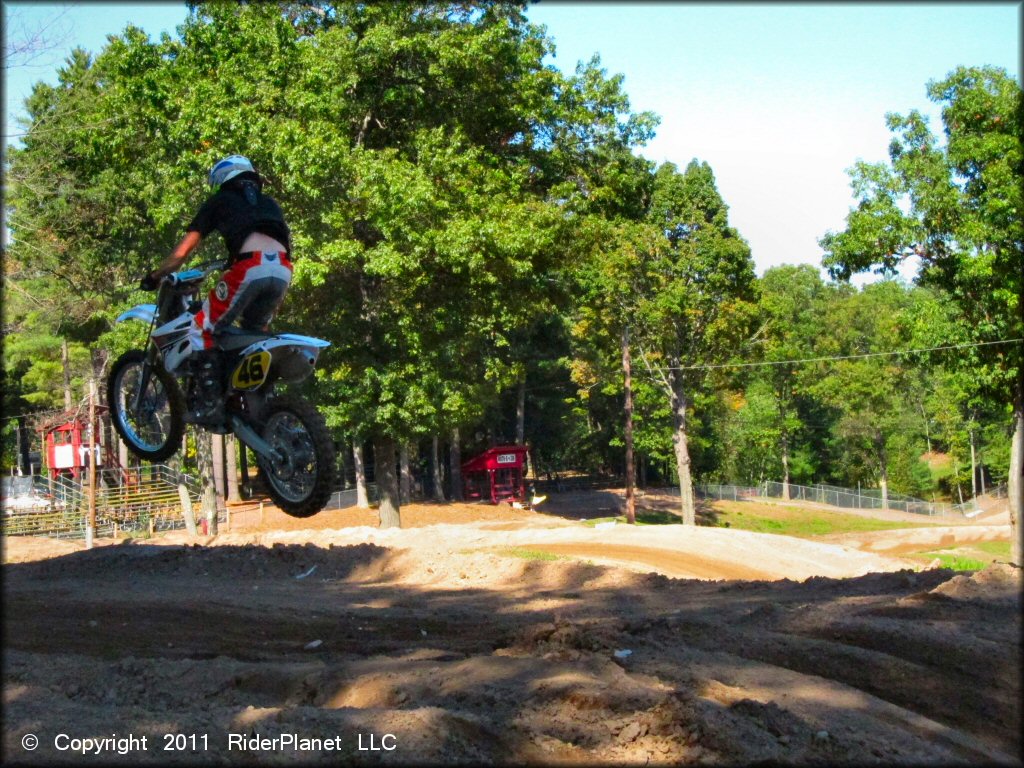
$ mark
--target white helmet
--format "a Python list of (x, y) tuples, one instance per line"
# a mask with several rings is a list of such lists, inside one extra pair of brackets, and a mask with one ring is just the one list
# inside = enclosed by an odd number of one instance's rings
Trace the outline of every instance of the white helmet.
[(214, 165), (210, 172), (208, 180), (211, 187), (216, 189), (231, 179), (243, 173), (249, 172), (256, 173), (252, 164), (246, 157), (239, 155), (232, 155), (221, 160)]

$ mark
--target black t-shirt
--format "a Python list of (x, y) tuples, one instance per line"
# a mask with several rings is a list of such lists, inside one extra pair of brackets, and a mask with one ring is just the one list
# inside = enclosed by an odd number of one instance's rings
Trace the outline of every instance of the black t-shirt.
[(236, 257), (248, 235), (258, 232), (278, 240), (291, 252), (290, 232), (281, 209), (275, 200), (261, 192), (256, 194), (256, 205), (250, 205), (241, 189), (224, 186), (204, 202), (186, 230), (194, 231), (205, 237), (215, 230), (221, 232), (230, 255)]

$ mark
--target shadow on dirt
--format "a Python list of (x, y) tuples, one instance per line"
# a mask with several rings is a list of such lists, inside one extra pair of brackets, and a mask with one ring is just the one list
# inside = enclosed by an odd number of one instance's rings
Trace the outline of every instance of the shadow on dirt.
[[(48, 560), (4, 565), (5, 744), (16, 744), (40, 722), (105, 734), (114, 720), (128, 730), (196, 729), (200, 732), (299, 733), (310, 738), (346, 734), (352, 749), (330, 759), (378, 765), (378, 757), (355, 750), (357, 733), (396, 733), (402, 762), (693, 762), (870, 762), (882, 755), (892, 762), (976, 761), (1020, 750), (1019, 583), (997, 569), (969, 578), (941, 570), (876, 574), (846, 580), (815, 578), (802, 582), (701, 582), (622, 572), (582, 563), (458, 559), (432, 564), (410, 561), (408, 551), (371, 545), (165, 546), (106, 546)], [(902, 725), (879, 700), (947, 725), (952, 735)], [(212, 737), (210, 759), (246, 763), (253, 756), (229, 751)], [(472, 568), (486, 562), (503, 571), (474, 583)], [(44, 748), (30, 758), (43, 764), (60, 755)]]
[(551, 493), (537, 510), (539, 513), (570, 520), (586, 520), (616, 516), (622, 513), (624, 503), (621, 495), (610, 491), (578, 491), (576, 492)]
[[(553, 494), (537, 509), (539, 513), (576, 521), (623, 516), (625, 512), (625, 500), (622, 491), (580, 491), (571, 493)], [(639, 488), (636, 499), (636, 518), (638, 523), (649, 525), (682, 524), (679, 498), (656, 491), (648, 494)], [(710, 500), (698, 499), (695, 504), (697, 525), (718, 526), (718, 515)]]

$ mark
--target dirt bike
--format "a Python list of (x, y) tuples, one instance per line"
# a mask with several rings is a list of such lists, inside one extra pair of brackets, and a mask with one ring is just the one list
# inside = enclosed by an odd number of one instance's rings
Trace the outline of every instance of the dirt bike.
[[(321, 350), (330, 344), (322, 339), (292, 334), (274, 334), (231, 327), (215, 335), (215, 344), (222, 356), (222, 370), (229, 375), (224, 383), (224, 423), (205, 427), (218, 435), (232, 432), (255, 453), (261, 476), (274, 504), (293, 517), (309, 517), (324, 507), (333, 490), (335, 459), (334, 445), (321, 414), (305, 399), (275, 393), (276, 384), (301, 382), (311, 374)], [(149, 461), (163, 461), (175, 453), (181, 445), (186, 422), (194, 422), (176, 377), (181, 379), (188, 394), (196, 384), (188, 361), (192, 350), (187, 336), (202, 302), (195, 300), (207, 275), (224, 267), (224, 262), (216, 262), (165, 276), (159, 285), (155, 304), (138, 305), (117, 317), (118, 323), (133, 319), (150, 324), (145, 349), (129, 350), (114, 363), (107, 381), (107, 398), (116, 432), (136, 456)]]

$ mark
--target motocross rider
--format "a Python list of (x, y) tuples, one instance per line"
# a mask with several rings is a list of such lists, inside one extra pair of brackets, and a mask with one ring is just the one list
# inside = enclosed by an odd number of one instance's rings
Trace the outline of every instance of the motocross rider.
[(214, 336), (237, 319), (246, 330), (266, 330), (286, 295), (292, 275), (290, 232), (279, 204), (263, 192), (264, 180), (245, 156), (233, 155), (218, 161), (210, 171), (208, 181), (214, 192), (202, 205), (187, 228), (185, 236), (159, 267), (141, 280), (141, 289), (154, 290), (164, 276), (178, 270), (203, 239), (216, 229), (223, 236), (228, 252), (227, 268), (195, 317), (189, 339), (192, 349), (190, 363), (194, 380), (193, 401), (188, 404), (195, 424), (217, 426), (224, 422), (223, 373), (220, 354), (214, 344)]

